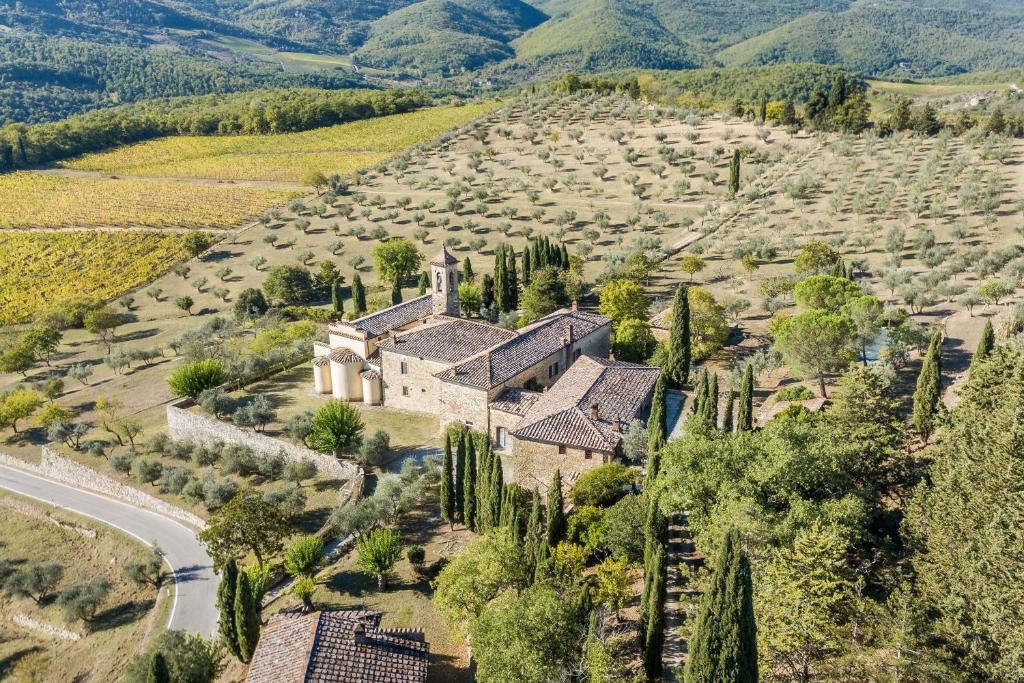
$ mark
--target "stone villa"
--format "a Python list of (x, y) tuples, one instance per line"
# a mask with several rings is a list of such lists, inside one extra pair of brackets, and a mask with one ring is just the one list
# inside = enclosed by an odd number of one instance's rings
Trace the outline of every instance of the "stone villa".
[(431, 262), (431, 292), (355, 320), (338, 322), (329, 327), (329, 345), (316, 344), (313, 363), (315, 391), (338, 398), (439, 415), (442, 426), (455, 421), (489, 434), (503, 460), (507, 478), (527, 488), (546, 488), (557, 467), (570, 482), (581, 472), (619, 457), (622, 431), (633, 418), (646, 419), (659, 369), (609, 360), (611, 319), (572, 308), (556, 311), (514, 331), (459, 316), (458, 261), (444, 248)]

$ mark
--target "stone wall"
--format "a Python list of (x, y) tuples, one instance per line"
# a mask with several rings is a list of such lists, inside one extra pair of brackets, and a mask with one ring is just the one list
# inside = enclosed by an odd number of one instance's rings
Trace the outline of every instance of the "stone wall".
[[(381, 369), (385, 384), (384, 389), (384, 403), (387, 407), (410, 411), (438, 415), (441, 393), (441, 381), (433, 376), (450, 366), (449, 364), (385, 350), (381, 354)], [(402, 374), (400, 365), (406, 363), (407, 374)], [(407, 388), (407, 395), (403, 395), (403, 387)]]
[(484, 389), (471, 387), (450, 382), (441, 382), (440, 411), (440, 421), (442, 429), (450, 423), (455, 422), (466, 424), (477, 431), (490, 432), (488, 416), (489, 410), (488, 406), (489, 402), (487, 393)]
[(265, 455), (279, 454), (287, 460), (294, 461), (309, 459), (315, 463), (319, 472), (347, 480), (354, 478), (360, 469), (355, 463), (339, 461), (335, 458), (261, 434), (239, 428), (233, 425), (184, 409), (192, 402), (185, 400), (170, 404), (166, 408), (168, 435), (174, 440), (187, 441), (206, 445), (216, 442), (241, 444), (247, 446), (257, 453)]
[(582, 473), (612, 461), (614, 455), (591, 450), (591, 457), (587, 459), (585, 450), (568, 447), (565, 454), (559, 454), (557, 445), (543, 443), (513, 438), (512, 466), (514, 482), (528, 490), (536, 487), (544, 494), (549, 487), (556, 469), (560, 470), (563, 486), (568, 489)]
[(75, 487), (101, 493), (128, 503), (189, 524), (200, 529), (205, 528), (205, 523), (200, 517), (144, 492), (122, 483), (108, 476), (63, 456), (49, 447), (43, 446), (39, 466), (0, 452), (0, 463), (26, 470)]

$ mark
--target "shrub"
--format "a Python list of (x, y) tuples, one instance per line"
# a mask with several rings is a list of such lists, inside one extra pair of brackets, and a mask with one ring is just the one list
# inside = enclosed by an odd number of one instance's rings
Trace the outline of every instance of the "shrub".
[(407, 557), (409, 561), (413, 566), (418, 568), (422, 566), (425, 560), (425, 551), (423, 547), (418, 545), (413, 545), (407, 551)]
[(292, 518), (300, 514), (304, 511), (307, 500), (306, 493), (300, 489), (284, 489), (286, 490), (270, 491), (265, 492), (263, 496), (264, 501), (278, 507), (286, 517)]
[(257, 459), (257, 471), (259, 475), (269, 480), (275, 480), (280, 478), (283, 472), (285, 465), (284, 457), (278, 454), (274, 454)]
[(619, 463), (609, 463), (586, 472), (579, 477), (571, 492), (571, 497), (575, 505), (604, 507), (613, 504), (625, 495), (624, 487), (633, 484), (635, 479), (635, 474), (633, 470)]
[(109, 460), (111, 466), (118, 472), (126, 473), (130, 471), (132, 467), (132, 463), (136, 457), (136, 452), (129, 450), (122, 453), (118, 453), (111, 456)]
[(802, 385), (783, 388), (778, 393), (777, 400), (782, 401), (801, 401), (813, 399), (814, 395), (808, 388)]
[(390, 450), (390, 437), (388, 433), (382, 429), (378, 429), (369, 437), (364, 439), (359, 452), (359, 458), (361, 462), (368, 465), (379, 466), (384, 463)]
[(285, 553), (284, 564), (286, 571), (290, 574), (296, 576), (312, 576), (322, 559), (324, 547), (323, 539), (315, 535), (308, 535), (297, 540), (289, 546)]
[(162, 455), (170, 453), (173, 446), (173, 442), (166, 433), (159, 432), (154, 434), (147, 440), (146, 447), (149, 452)]
[(249, 447), (239, 444), (229, 444), (224, 449), (220, 459), (221, 467), (222, 472), (226, 474), (238, 474), (242, 476), (250, 476), (256, 473), (258, 469), (257, 457)]
[(218, 418), (222, 415), (230, 412), (234, 404), (233, 399), (219, 385), (211, 388), (205, 389), (198, 394), (197, 402), (203, 410), (213, 415)]
[(227, 381), (228, 376), (221, 361), (213, 359), (206, 359), (189, 363), (175, 371), (167, 381), (173, 394), (182, 397), (186, 396), (195, 399), (204, 391), (218, 386)]
[(208, 510), (212, 512), (226, 505), (235, 495), (239, 489), (239, 485), (233, 480), (225, 478), (217, 481), (210, 479), (203, 482), (202, 495), (202, 500), (205, 504)]
[(592, 554), (602, 550), (605, 546), (605, 524), (606, 510), (592, 506), (581, 506), (569, 517), (567, 536), (572, 543), (583, 545)]
[(146, 484), (155, 482), (160, 478), (163, 468), (160, 462), (146, 457), (135, 457), (131, 464), (131, 471), (134, 478), (140, 483)]
[(297, 486), (301, 486), (302, 481), (315, 477), (317, 473), (317, 469), (316, 465), (312, 460), (306, 459), (287, 463), (284, 468), (283, 473), (283, 478), (287, 481), (295, 483)]
[(163, 493), (176, 494), (180, 494), (184, 488), (192, 479), (192, 477), (189, 469), (184, 467), (164, 467), (160, 476), (158, 483), (160, 489)]
[(630, 494), (624, 497), (607, 510), (604, 521), (604, 535), (605, 547), (614, 557), (626, 557), (632, 562), (639, 562), (643, 559), (644, 539), (644, 527), (647, 510), (646, 496)]
[(149, 674), (150, 662), (154, 654), (158, 652), (163, 655), (171, 674), (170, 680), (176, 682), (201, 683), (213, 683), (223, 670), (224, 648), (211, 641), (206, 641), (200, 636), (177, 630), (169, 630), (161, 633), (155, 639), (152, 646), (145, 652), (137, 655), (126, 668), (123, 679), (125, 683), (147, 683)]

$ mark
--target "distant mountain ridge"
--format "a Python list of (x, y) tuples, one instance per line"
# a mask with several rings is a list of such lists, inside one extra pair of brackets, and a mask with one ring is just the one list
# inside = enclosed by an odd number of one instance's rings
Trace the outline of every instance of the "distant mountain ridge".
[[(472, 87), (488, 81), (498, 87), (532, 79), (555, 77), (568, 70), (591, 72), (633, 68), (672, 69), (816, 62), (882, 78), (951, 76), (977, 70), (1024, 68), (1024, 0), (60, 0), (0, 0), (0, 119), (41, 120), (100, 106), (147, 97), (294, 85), (346, 86), (403, 83)], [(67, 62), (73, 54), (86, 55), (86, 66)]]

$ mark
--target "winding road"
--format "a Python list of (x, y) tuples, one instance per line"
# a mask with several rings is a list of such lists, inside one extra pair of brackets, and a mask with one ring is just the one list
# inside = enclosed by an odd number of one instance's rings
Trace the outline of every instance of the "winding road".
[(94, 493), (82, 490), (8, 466), (0, 465), (0, 488), (88, 517), (115, 528), (150, 546), (155, 541), (165, 553), (165, 559), (174, 574), (175, 590), (168, 628), (178, 629), (209, 636), (216, 632), (218, 616), (215, 604), (218, 580), (213, 571), (212, 562), (193, 531), (178, 522), (158, 514)]

